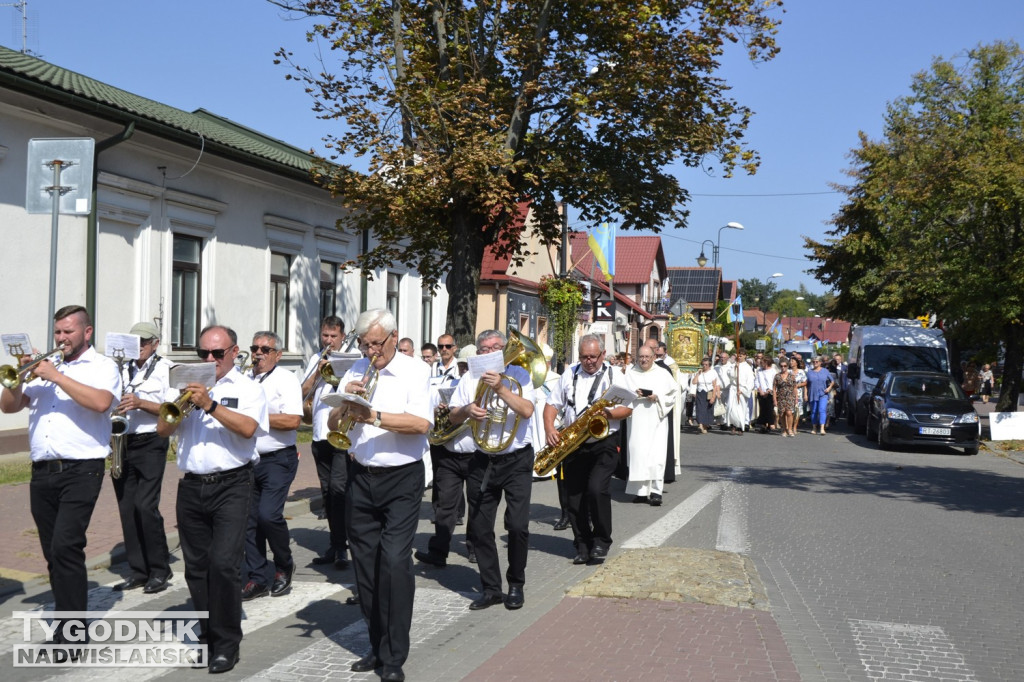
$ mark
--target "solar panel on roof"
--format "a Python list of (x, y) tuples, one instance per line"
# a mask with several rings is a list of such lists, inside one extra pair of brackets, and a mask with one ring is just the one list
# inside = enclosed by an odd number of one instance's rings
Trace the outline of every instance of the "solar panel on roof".
[(671, 285), (671, 294), (673, 302), (679, 298), (683, 298), (690, 303), (713, 302), (717, 299), (719, 280), (718, 271), (713, 269), (670, 269), (669, 274)]

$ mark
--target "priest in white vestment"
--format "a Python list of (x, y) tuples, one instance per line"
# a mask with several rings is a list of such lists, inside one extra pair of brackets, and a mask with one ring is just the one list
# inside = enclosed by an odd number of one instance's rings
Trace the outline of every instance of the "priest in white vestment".
[(726, 399), (727, 412), (726, 417), (726, 422), (734, 432), (743, 433), (749, 425), (750, 419), (750, 402), (753, 392), (755, 380), (753, 368), (747, 361), (745, 350), (741, 349), (737, 351), (735, 362), (728, 366), (729, 384)]
[(626, 487), (626, 493), (636, 495), (635, 502), (648, 502), (653, 506), (661, 506), (664, 483), (669, 422), (667, 417), (676, 404), (678, 385), (670, 374), (654, 364), (655, 356), (653, 349), (645, 345), (638, 350), (637, 364), (627, 373), (627, 383), (638, 395), (632, 405), (633, 411), (629, 426), (629, 480)]

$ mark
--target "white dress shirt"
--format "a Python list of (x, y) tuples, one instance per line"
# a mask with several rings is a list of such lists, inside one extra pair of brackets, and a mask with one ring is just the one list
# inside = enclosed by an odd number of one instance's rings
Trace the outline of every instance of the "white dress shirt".
[(117, 365), (112, 359), (98, 353), (90, 346), (74, 361), (61, 363), (57, 368), (61, 373), (85, 385), (110, 392), (111, 406), (105, 412), (98, 412), (80, 405), (54, 383), (37, 379), (23, 385), (23, 394), (29, 398), (29, 437), (32, 462), (59, 459), (79, 460), (104, 458), (108, 455), (111, 432), (111, 410), (121, 392), (121, 383)]
[[(461, 378), (453, 396), (451, 405), (452, 409), (464, 406), (475, 401), (480, 379), (471, 377), (467, 375)], [(532, 443), (532, 432), (529, 418), (521, 417), (512, 443), (506, 448), (497, 453), (486, 453), (496, 455), (509, 453), (522, 448)], [(530, 375), (525, 369), (517, 365), (510, 365), (505, 368), (505, 374), (513, 378), (521, 384), (522, 397), (532, 404), (536, 401)], [(468, 435), (470, 445), (475, 451), (480, 448), (474, 439), (471, 427), (463, 435)], [(515, 417), (515, 413), (509, 407), (508, 412), (508, 423), (511, 424)], [(503, 433), (500, 440), (506, 439), (507, 435)], [(504, 401), (496, 400), (499, 404), (504, 405)], [(498, 435), (496, 426), (493, 434)]]
[[(423, 418), (433, 425), (433, 413), (430, 396), (430, 367), (421, 360), (396, 352), (390, 362), (379, 373), (376, 389), (370, 401), (373, 410), (385, 413), (407, 413)], [(352, 443), (350, 452), (357, 462), (365, 466), (387, 467), (405, 465), (422, 459), (429, 450), (426, 434), (398, 434), (369, 424), (355, 423), (349, 433)], [(364, 358), (356, 362), (342, 378), (340, 387), (361, 379), (369, 360)]]
[[(129, 367), (125, 366), (122, 381), (126, 387), (125, 394), (134, 393), (142, 400), (158, 403), (167, 402), (169, 389), (169, 373), (172, 363), (154, 353), (136, 372), (134, 378), (129, 380), (130, 372)], [(156, 432), (158, 417), (141, 409), (134, 409), (125, 413), (128, 423), (128, 434), (144, 434)]]
[[(276, 365), (271, 371), (252, 378), (262, 389), (267, 402), (268, 415), (281, 414), (301, 416), (303, 412), (301, 386), (297, 377), (291, 372)], [(297, 430), (268, 428), (267, 433), (258, 437), (255, 447), (260, 454), (272, 452), (283, 448), (295, 445), (297, 440)]]
[[(562, 423), (567, 426), (574, 422), (579, 414), (583, 413), (589, 405), (588, 398), (596, 378), (600, 375), (600, 382), (594, 394), (594, 401), (598, 400), (612, 384), (626, 385), (623, 373), (617, 368), (612, 367), (606, 363), (603, 366), (604, 372), (600, 369), (593, 375), (586, 372), (580, 363), (576, 363), (566, 370), (560, 378), (557, 388), (548, 397), (547, 403), (563, 414)], [(608, 434), (615, 433), (619, 428), (621, 420), (609, 419)], [(576, 375), (574, 400), (571, 394), (573, 394), (574, 379)], [(595, 442), (592, 437), (586, 442)]]
[(262, 389), (259, 385), (235, 369), (231, 369), (210, 391), (211, 398), (221, 404), (217, 409), (228, 408), (253, 419), (259, 424), (253, 437), (246, 438), (226, 428), (215, 417), (198, 408), (193, 409), (185, 418), (179, 429), (179, 442), (177, 452), (178, 467), (183, 471), (196, 474), (207, 474), (234, 469), (259, 460), (256, 445), (257, 438), (269, 430), (267, 402)]
[[(330, 430), (327, 423), (330, 412), (333, 408), (322, 402), (321, 396), (341, 389), (333, 386), (317, 378), (319, 384), (314, 392), (312, 403), (312, 440), (317, 441), (325, 441)], [(303, 376), (303, 380), (314, 372), (319, 375), (318, 367), (321, 359), (321, 354), (314, 354), (308, 362)]]
[(449, 366), (445, 368), (440, 360), (434, 362), (431, 366), (431, 377), (430, 382), (432, 387), (449, 385), (459, 379), (461, 375), (459, 369), (457, 359), (453, 357)]

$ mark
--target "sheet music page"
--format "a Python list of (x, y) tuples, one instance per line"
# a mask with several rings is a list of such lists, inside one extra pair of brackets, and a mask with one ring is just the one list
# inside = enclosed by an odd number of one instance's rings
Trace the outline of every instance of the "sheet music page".
[(362, 397), (354, 394), (342, 393), (326, 393), (321, 396), (321, 401), (331, 407), (339, 407), (346, 403), (351, 403), (361, 405), (369, 409), (372, 408), (371, 404)]
[(137, 360), (140, 356), (141, 337), (139, 335), (111, 332), (107, 332), (105, 336), (104, 346), (106, 355), (116, 360)]
[(169, 374), (169, 383), (171, 388), (182, 389), (189, 383), (198, 383), (208, 388), (213, 387), (216, 383), (216, 365), (212, 362), (198, 362), (194, 363), (183, 363), (172, 365)]
[(19, 355), (32, 355), (32, 346), (28, 333), (16, 333), (14, 334), (4, 334), (0, 335), (0, 341), (8, 355), (15, 357)]
[(635, 392), (625, 386), (614, 384), (605, 392), (602, 398), (610, 401), (628, 405), (637, 397)]
[(493, 352), (480, 355), (472, 356), (468, 358), (469, 373), (471, 378), (478, 379), (485, 373), (491, 371), (498, 373), (503, 373), (505, 368), (504, 358), (502, 352)]
[(337, 377), (341, 378), (357, 361), (363, 357), (362, 353), (358, 352), (332, 352), (328, 359), (334, 372)]

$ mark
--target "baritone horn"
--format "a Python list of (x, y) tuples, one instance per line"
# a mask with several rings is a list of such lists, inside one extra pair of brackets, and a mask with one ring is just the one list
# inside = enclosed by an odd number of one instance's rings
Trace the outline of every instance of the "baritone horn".
[(34, 379), (33, 372), (42, 362), (49, 360), (55, 365), (60, 364), (63, 360), (63, 345), (36, 358), (30, 363), (19, 366), (6, 365), (0, 366), (0, 384), (10, 390), (14, 390), (24, 382), (29, 382)]
[[(513, 411), (514, 417), (509, 428), (508, 414), (510, 409), (506, 403), (498, 398), (494, 390), (482, 382), (478, 387), (475, 402), (487, 411), (486, 417), (478, 421), (473, 421), (471, 427), (475, 443), (484, 452), (494, 454), (506, 449), (513, 443), (521, 421), (521, 416)], [(547, 374), (547, 364), (541, 349), (532, 339), (521, 334), (516, 329), (509, 332), (509, 340), (503, 351), (503, 362), (506, 366), (515, 365), (522, 367), (529, 374), (532, 385), (536, 388), (543, 384)], [(511, 391), (522, 396), (522, 387), (519, 380), (502, 373), (502, 381), (507, 382)]]

